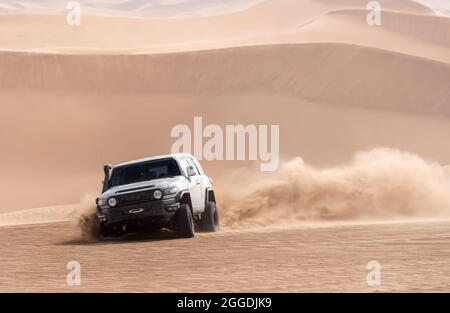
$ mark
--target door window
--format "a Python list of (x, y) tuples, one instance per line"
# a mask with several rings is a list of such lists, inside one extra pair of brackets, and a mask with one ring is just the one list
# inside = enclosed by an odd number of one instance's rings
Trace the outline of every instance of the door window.
[(194, 169), (197, 175), (200, 175), (200, 173), (194, 161), (190, 158), (186, 158), (187, 161), (190, 167), (191, 165)]

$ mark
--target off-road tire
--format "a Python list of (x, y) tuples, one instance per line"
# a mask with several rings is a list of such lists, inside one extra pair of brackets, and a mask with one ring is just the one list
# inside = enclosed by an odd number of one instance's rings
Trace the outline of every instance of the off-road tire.
[(104, 225), (100, 225), (100, 236), (103, 237), (120, 237), (124, 235), (125, 233), (125, 232), (119, 229), (113, 229)]
[(204, 213), (202, 215), (200, 223), (200, 227), (202, 231), (207, 232), (215, 232), (219, 231), (220, 227), (219, 220), (219, 214), (215, 203), (213, 202), (208, 202), (205, 207)]
[(112, 230), (108, 227), (104, 225), (101, 225), (99, 226), (100, 230), (99, 228), (100, 236), (103, 237), (108, 237), (112, 236)]
[(175, 217), (175, 229), (178, 237), (181, 238), (191, 238), (195, 236), (193, 216), (192, 215), (190, 207), (186, 204), (182, 204), (175, 214), (174, 219)]

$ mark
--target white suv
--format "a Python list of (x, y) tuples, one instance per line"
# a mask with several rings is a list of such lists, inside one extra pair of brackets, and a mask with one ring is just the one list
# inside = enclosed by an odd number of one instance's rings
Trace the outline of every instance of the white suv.
[(104, 166), (104, 177), (102, 194), (96, 199), (98, 220), (100, 224), (100, 232), (102, 236), (117, 236), (129, 231), (136, 231), (163, 227), (174, 229), (181, 238), (189, 238), (194, 236), (194, 224), (198, 225), (201, 230), (211, 232), (219, 231), (219, 218), (214, 191), (210, 178), (206, 176), (199, 162), (191, 154), (172, 154), (131, 161), (114, 166), (108, 165)]

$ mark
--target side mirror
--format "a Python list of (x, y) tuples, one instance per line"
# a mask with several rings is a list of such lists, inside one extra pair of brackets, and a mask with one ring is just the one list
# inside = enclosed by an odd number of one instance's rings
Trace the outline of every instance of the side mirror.
[(194, 170), (193, 166), (188, 166), (187, 169), (187, 173), (188, 177), (191, 177), (196, 175), (195, 168)]

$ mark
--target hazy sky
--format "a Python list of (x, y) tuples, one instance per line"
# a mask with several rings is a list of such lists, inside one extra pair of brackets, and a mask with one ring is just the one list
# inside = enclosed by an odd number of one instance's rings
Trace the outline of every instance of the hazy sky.
[(450, 0), (416, 0), (416, 1), (424, 4), (436, 10), (446, 14), (449, 15), (450, 15)]
[[(84, 13), (88, 14), (113, 15), (144, 17), (165, 17), (188, 16), (201, 16), (212, 15), (241, 10), (263, 0), (78, 0), (82, 7)], [(47, 13), (60, 13), (65, 12), (67, 3), (71, 0), (0, 0), (0, 13), (28, 13), (32, 12)], [(450, 15), (450, 0), (415, 0), (431, 7), (443, 13)]]
[[(225, 12), (230, 12), (244, 9), (262, 0), (76, 0), (81, 4), (83, 12), (89, 14), (98, 14), (146, 17), (194, 16), (201, 16), (219, 14)], [(66, 11), (66, 5), (71, 0), (0, 0), (0, 13), (28, 13), (32, 12), (47, 13), (60, 13)]]

